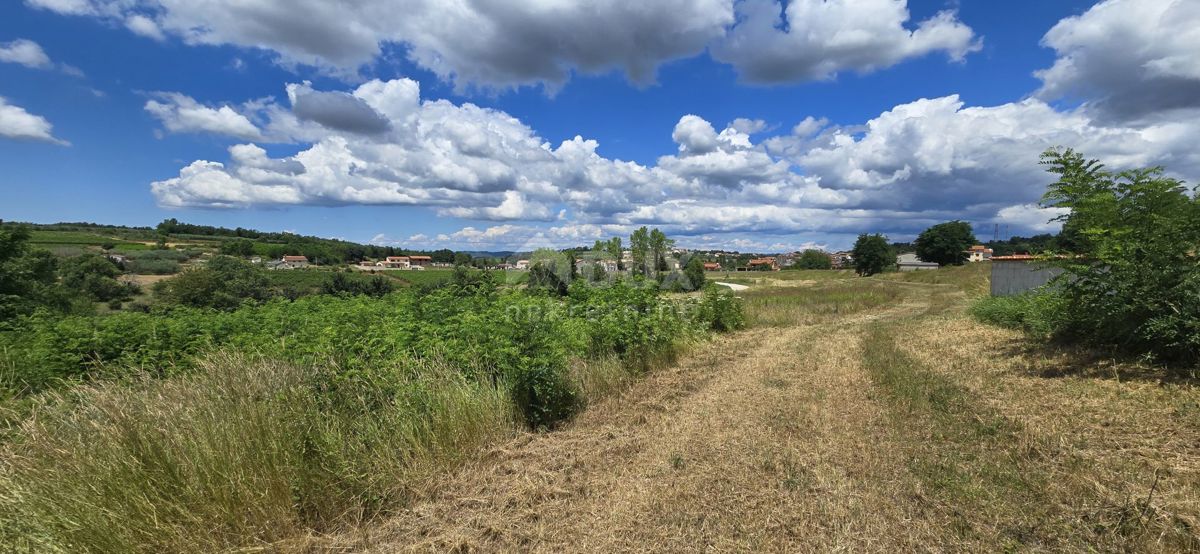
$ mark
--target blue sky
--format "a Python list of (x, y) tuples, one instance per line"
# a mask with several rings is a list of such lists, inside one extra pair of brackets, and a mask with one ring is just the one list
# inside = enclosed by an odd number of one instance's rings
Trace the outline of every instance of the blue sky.
[(635, 3), (585, 10), (568, 1), (368, 0), (343, 9), (331, 2), (267, 0), (27, 0), (0, 4), (0, 218), (40, 222), (79, 221), (150, 226), (167, 217), (198, 223), (277, 230), (409, 246), (481, 249), (583, 244), (643, 225), (660, 226), (688, 246), (774, 251), (817, 245), (842, 249), (860, 232), (883, 232), (900, 241), (941, 220), (966, 219), (984, 236), (998, 223), (1018, 234), (1051, 231), (1054, 212), (1035, 205), (1047, 181), (1037, 164), (1037, 153), (1048, 146), (1070, 146), (1117, 166), (1163, 164), (1185, 179), (1197, 174), (1195, 110), (1200, 109), (1199, 7), (1191, 0), (1023, 1), (870, 1), (665, 0), (655, 9)]

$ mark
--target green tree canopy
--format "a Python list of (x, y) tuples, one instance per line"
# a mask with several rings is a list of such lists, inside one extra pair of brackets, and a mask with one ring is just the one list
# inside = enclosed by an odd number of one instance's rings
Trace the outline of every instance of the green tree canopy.
[(1044, 194), (1043, 204), (1071, 210), (1060, 219), (1075, 235), (1075, 244), (1081, 255), (1056, 260), (1067, 272), (1058, 282), (1058, 292), (1066, 296), (1063, 332), (1090, 342), (1114, 345), (1167, 358), (1193, 360), (1200, 358), (1200, 202), (1180, 181), (1166, 176), (1160, 167), (1110, 173), (1099, 161), (1087, 159), (1070, 149), (1045, 151), (1041, 161), (1059, 179)]
[(700, 256), (694, 255), (690, 257), (684, 268), (683, 272), (690, 286), (690, 290), (700, 290), (704, 285), (706, 280), (706, 276), (704, 268), (704, 263)]
[(915, 251), (918, 257), (923, 261), (937, 263), (941, 265), (962, 265), (968, 258), (966, 250), (978, 243), (969, 223), (962, 221), (956, 220), (935, 225), (927, 229), (920, 234), (914, 243)]
[(234, 309), (246, 301), (263, 301), (271, 295), (268, 281), (262, 270), (243, 260), (227, 256), (215, 256), (203, 268), (186, 271), (172, 278), (159, 282), (155, 287), (156, 295), (166, 302), (196, 307), (209, 307), (221, 309)]
[(28, 244), (30, 234), (27, 227), (4, 225), (0, 227), (0, 322), (9, 320), (19, 315), (29, 314), (42, 305), (57, 310), (66, 308), (69, 303), (57, 285), (57, 261), (49, 252), (29, 249)]
[(97, 301), (107, 301), (129, 297), (135, 291), (134, 287), (122, 284), (116, 279), (123, 271), (109, 258), (96, 254), (89, 253), (66, 261), (62, 265), (60, 272), (63, 286)]
[(881, 234), (860, 234), (852, 250), (852, 255), (856, 272), (861, 276), (868, 276), (881, 273), (888, 267), (895, 263), (895, 257), (886, 237)]
[(803, 251), (795, 263), (795, 267), (799, 269), (832, 269), (832, 259), (827, 253), (814, 249), (808, 249)]

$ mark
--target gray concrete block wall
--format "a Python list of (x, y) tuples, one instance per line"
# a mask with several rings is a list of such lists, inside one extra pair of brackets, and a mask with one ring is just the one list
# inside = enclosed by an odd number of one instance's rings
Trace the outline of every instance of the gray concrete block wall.
[(991, 271), (991, 295), (996, 296), (1008, 296), (1022, 293), (1043, 285), (1063, 272), (1062, 268), (1047, 266), (1044, 262), (1019, 260), (993, 260)]

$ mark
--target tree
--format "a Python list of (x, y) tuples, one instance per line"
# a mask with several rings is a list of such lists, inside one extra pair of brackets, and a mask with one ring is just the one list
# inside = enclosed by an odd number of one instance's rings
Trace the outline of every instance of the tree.
[(623, 263), (623, 255), (622, 242), (620, 237), (613, 237), (607, 243), (606, 248), (609, 256), (616, 260), (618, 265), (618, 271), (624, 270)]
[(704, 286), (706, 278), (703, 262), (699, 256), (693, 255), (690, 258), (684, 268), (683, 272), (690, 287), (690, 290), (700, 290)]
[(811, 249), (806, 249), (795, 262), (795, 267), (799, 269), (832, 269), (832, 259), (828, 254), (819, 250)]
[(592, 262), (591, 267), (591, 273), (590, 280), (594, 283), (603, 283), (607, 278), (607, 273), (602, 263), (598, 260)]
[(895, 263), (895, 257), (888, 243), (886, 236), (879, 234), (860, 234), (852, 250), (852, 255), (856, 271), (861, 276), (868, 276), (881, 273), (888, 267)]
[(1062, 297), (1060, 332), (1088, 342), (1115, 346), (1168, 359), (1189, 360), (1200, 358), (1200, 268), (1196, 256), (1200, 249), (1200, 200), (1176, 179), (1165, 177), (1161, 166), (1110, 173), (1096, 160), (1088, 160), (1075, 151), (1050, 149), (1043, 154), (1041, 163), (1059, 177), (1043, 196), (1043, 204), (1071, 210), (1059, 219), (1074, 231), (1080, 254), (1053, 261), (1065, 270), (1051, 293)]
[(86, 296), (95, 301), (107, 302), (116, 299), (127, 298), (135, 291), (135, 287), (120, 283), (117, 278), (121, 273), (120, 268), (111, 260), (104, 256), (89, 253), (72, 259), (63, 264), (60, 273), (63, 286)]
[(674, 244), (674, 241), (667, 238), (664, 232), (656, 228), (650, 231), (649, 238), (649, 245), (655, 278), (661, 281), (663, 272), (667, 270), (666, 259), (667, 253)]
[(472, 264), (473, 258), (471, 255), (465, 252), (458, 252), (454, 254), (453, 262), (455, 266), (468, 266)]
[(48, 251), (28, 249), (30, 234), (26, 227), (0, 226), (0, 323), (21, 315), (29, 314), (39, 307), (49, 307), (56, 310), (65, 310), (70, 303), (57, 285), (57, 261)]
[(970, 224), (957, 220), (935, 225), (927, 229), (920, 234), (914, 243), (916, 255), (923, 261), (937, 263), (941, 265), (961, 265), (966, 262), (968, 255), (965, 251), (978, 242), (973, 234)]
[(155, 285), (155, 293), (166, 302), (197, 307), (209, 307), (221, 309), (235, 309), (245, 301), (261, 301), (270, 297), (269, 283), (262, 270), (243, 260), (227, 256), (215, 256), (203, 268), (187, 271), (172, 278), (160, 282)]
[(254, 251), (254, 246), (253, 241), (246, 239), (235, 239), (231, 240), (223, 241), (220, 246), (220, 250), (222, 254), (247, 257), (252, 255)]
[(632, 232), (630, 239), (630, 244), (633, 267), (629, 269), (636, 275), (649, 276), (651, 267), (650, 253), (651, 255), (650, 236), (648, 228), (644, 226)]
[(531, 254), (531, 260), (528, 278), (528, 288), (532, 290), (540, 290), (549, 292), (556, 295), (565, 296), (572, 278), (573, 264), (564, 253), (549, 249), (539, 249)]

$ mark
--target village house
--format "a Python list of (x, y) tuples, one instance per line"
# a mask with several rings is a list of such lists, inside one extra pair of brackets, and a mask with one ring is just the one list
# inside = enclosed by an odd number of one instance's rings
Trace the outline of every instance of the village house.
[(299, 269), (308, 267), (310, 263), (306, 256), (298, 255), (285, 255), (279, 260), (266, 264), (267, 269)]
[(830, 254), (832, 266), (833, 269), (843, 269), (853, 267), (853, 257), (850, 251), (840, 251)]
[(399, 269), (406, 270), (410, 268), (410, 258), (406, 256), (387, 256), (385, 259), (375, 264), (378, 267), (389, 269)]
[(703, 265), (705, 271), (719, 271), (722, 269), (722, 265), (717, 262), (705, 262)]
[(747, 269), (752, 271), (761, 270), (778, 271), (780, 268), (775, 257), (763, 257), (761, 258), (751, 259), (747, 264)]
[(975, 245), (964, 251), (968, 256), (967, 261), (972, 262), (988, 261), (992, 259), (993, 249), (987, 247), (983, 245)]
[(432, 261), (430, 256), (417, 255), (409, 256), (410, 268), (415, 267), (421, 267), (423, 268), (431, 265)]
[(528, 270), (530, 265), (530, 260), (519, 260), (514, 264), (513, 268), (517, 270)]

